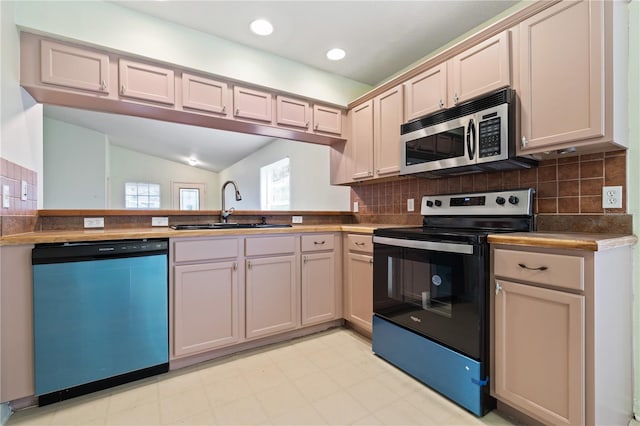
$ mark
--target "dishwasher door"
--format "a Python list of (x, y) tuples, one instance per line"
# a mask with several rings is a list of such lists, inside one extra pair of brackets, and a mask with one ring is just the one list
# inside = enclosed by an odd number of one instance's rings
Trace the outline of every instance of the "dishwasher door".
[(35, 392), (39, 399), (39, 404), (43, 405), (163, 372), (168, 371), (168, 271), (167, 240), (70, 245), (59, 247), (36, 247), (33, 251), (34, 342), (35, 350)]

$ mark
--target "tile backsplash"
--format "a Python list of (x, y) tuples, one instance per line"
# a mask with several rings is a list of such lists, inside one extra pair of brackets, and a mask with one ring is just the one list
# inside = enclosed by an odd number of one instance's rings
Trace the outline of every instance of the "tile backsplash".
[[(358, 222), (409, 224), (420, 224), (422, 219), (419, 211), (420, 202), (423, 195), (494, 190), (502, 190), (533, 187), (536, 191), (533, 213), (540, 215), (626, 215), (626, 174), (627, 152), (623, 150), (604, 153), (588, 154), (544, 160), (540, 162), (537, 168), (431, 179), (408, 176), (394, 178), (383, 182), (373, 183), (362, 182), (351, 187), (351, 203), (358, 202), (359, 207), (356, 216)], [(619, 209), (602, 209), (602, 187), (606, 186), (623, 186), (623, 207)], [(407, 213), (407, 201), (410, 197), (415, 200), (416, 211)]]
[[(2, 192), (4, 187), (8, 185), (9, 191), (9, 207), (5, 208), (0, 205), (0, 235), (4, 235), (32, 231), (35, 223), (35, 219), (37, 215), (37, 173), (34, 171), (7, 160), (0, 158), (0, 192)], [(27, 188), (27, 200), (21, 200), (22, 181), (26, 182)]]

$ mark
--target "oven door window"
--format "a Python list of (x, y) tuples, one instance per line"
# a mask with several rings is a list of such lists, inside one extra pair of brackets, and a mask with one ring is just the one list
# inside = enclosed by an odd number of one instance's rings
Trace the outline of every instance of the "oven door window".
[(479, 247), (474, 248), (474, 255), (395, 247), (380, 244), (375, 247), (374, 258), (374, 312), (378, 315), (421, 334), (473, 358), (479, 359), (481, 349), (480, 322), (483, 318), (485, 276), (483, 258)]

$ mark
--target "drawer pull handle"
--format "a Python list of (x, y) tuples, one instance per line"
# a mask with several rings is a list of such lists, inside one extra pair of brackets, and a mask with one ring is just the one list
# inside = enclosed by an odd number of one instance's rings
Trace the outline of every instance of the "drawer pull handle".
[(358, 246), (363, 246), (366, 244), (363, 242), (356, 242), (354, 243)]
[(324, 239), (323, 241), (317, 242), (319, 241), (314, 241), (314, 245), (324, 245), (325, 243)]
[(528, 266), (522, 263), (520, 263), (517, 265), (524, 269), (536, 271), (544, 271), (548, 269), (548, 267), (544, 266), (542, 266), (535, 268), (528, 267)]

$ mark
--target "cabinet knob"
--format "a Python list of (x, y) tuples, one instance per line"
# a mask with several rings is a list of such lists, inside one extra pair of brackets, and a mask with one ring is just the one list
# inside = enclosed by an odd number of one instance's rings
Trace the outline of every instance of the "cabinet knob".
[(126, 90), (126, 88), (125, 84), (122, 84), (121, 89), (121, 94), (125, 94)]
[(311, 124), (307, 121), (305, 124), (305, 127), (308, 128), (309, 128), (309, 124)]
[(303, 256), (303, 264), (305, 264), (309, 261), (308, 260), (307, 256)]
[(226, 105), (223, 105), (222, 110), (223, 113), (226, 113)]
[(439, 101), (439, 107), (442, 108), (444, 107), (444, 103), (442, 99)]
[(237, 262), (234, 262), (233, 267), (234, 272), (236, 269), (237, 271), (238, 266)]
[(525, 148), (528, 144), (528, 141), (526, 137), (524, 136), (522, 136), (521, 141), (521, 148)]
[(239, 108), (236, 108), (235, 113), (236, 116), (239, 115)]
[(106, 81), (104, 80), (101, 81), (100, 90), (105, 91), (107, 88)]
[(318, 124), (317, 122), (314, 126), (314, 129), (317, 130), (319, 125)]
[(496, 281), (495, 288), (495, 294), (498, 295), (498, 293), (502, 290), (502, 286)]
[(453, 99), (455, 104), (457, 104), (459, 100), (459, 98), (457, 94), (458, 93), (454, 93), (454, 95)]
[(373, 265), (373, 261), (374, 262), (372, 257), (371, 259), (370, 257), (369, 261), (370, 265)]
[(251, 267), (251, 262), (249, 261), (247, 261), (247, 269), (249, 269), (250, 271)]

